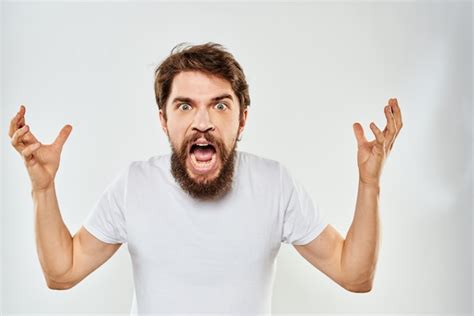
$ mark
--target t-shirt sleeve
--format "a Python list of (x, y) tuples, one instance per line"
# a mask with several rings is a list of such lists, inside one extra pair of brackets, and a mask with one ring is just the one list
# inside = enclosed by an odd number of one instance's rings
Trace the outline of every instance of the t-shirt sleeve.
[(127, 242), (127, 236), (125, 210), (125, 205), (129, 170), (130, 168), (130, 164), (125, 168), (121, 169), (114, 179), (108, 185), (94, 205), (83, 225), (86, 230), (103, 242), (114, 244)]
[(283, 222), (282, 242), (295, 245), (304, 245), (310, 242), (320, 234), (328, 224), (326, 215), (320, 208), (318, 204), (313, 202), (310, 196), (304, 187), (290, 175), (287, 168), (281, 165), (281, 201), (284, 213)]

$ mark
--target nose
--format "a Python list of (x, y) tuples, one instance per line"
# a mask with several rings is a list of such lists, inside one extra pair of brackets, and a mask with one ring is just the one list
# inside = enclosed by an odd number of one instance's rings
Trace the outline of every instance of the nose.
[(210, 130), (213, 131), (215, 128), (214, 124), (211, 122), (209, 114), (207, 109), (205, 108), (200, 108), (196, 113), (193, 120), (192, 126), (192, 130), (197, 130), (204, 133)]

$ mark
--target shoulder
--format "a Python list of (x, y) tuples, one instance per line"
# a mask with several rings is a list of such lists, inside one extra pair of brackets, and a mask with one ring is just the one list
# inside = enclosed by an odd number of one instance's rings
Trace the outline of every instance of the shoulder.
[(238, 163), (241, 164), (240, 173), (245, 174), (250, 174), (253, 179), (259, 178), (267, 183), (270, 182), (274, 184), (280, 184), (280, 185), (284, 191), (292, 191), (294, 186), (300, 185), (296, 179), (295, 179), (290, 170), (285, 164), (279, 161), (265, 157), (259, 156), (255, 154), (241, 151), (239, 151), (239, 156)]
[(264, 177), (274, 177), (279, 178), (284, 168), (285, 168), (282, 163), (274, 159), (269, 158), (261, 156), (251, 153), (243, 151), (237, 151), (237, 164), (240, 172), (250, 172), (254, 175), (258, 174)]
[(142, 160), (136, 160), (129, 162), (126, 168), (129, 174), (140, 175), (146, 176), (151, 174), (155, 170), (165, 170), (169, 169), (170, 163), (170, 158), (171, 154), (163, 154), (159, 155), (154, 155)]
[(270, 168), (279, 168), (280, 162), (276, 161), (276, 160), (261, 156), (257, 155), (256, 154), (238, 150), (236, 150), (237, 157), (238, 159), (238, 163), (245, 165), (252, 166), (257, 166), (262, 167), (264, 166)]
[(149, 158), (141, 160), (136, 160), (132, 161), (128, 164), (128, 168), (131, 170), (136, 171), (145, 171), (149, 169), (164, 168), (168, 165), (170, 160), (171, 154), (160, 154), (162, 155), (158, 155), (150, 156)]

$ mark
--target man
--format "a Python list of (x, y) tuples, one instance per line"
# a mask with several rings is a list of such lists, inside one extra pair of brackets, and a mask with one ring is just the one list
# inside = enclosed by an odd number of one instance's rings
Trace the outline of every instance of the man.
[(360, 123), (353, 126), (358, 146), (359, 187), (354, 219), (345, 239), (326, 219), (320, 209), (315, 207), (308, 193), (279, 162), (235, 149), (245, 127), (250, 99), (244, 73), (237, 61), (219, 44), (207, 43), (174, 50), (155, 70), (155, 91), (161, 125), (169, 140), (172, 153), (129, 163), (107, 188), (78, 232), (72, 237), (62, 221), (55, 192), (54, 180), (59, 164), (62, 148), (72, 129), (70, 125), (65, 126), (52, 144), (46, 145), (39, 142), (25, 124), (25, 107), (21, 106), (16, 116), (12, 119), (9, 132), (12, 144), (23, 158), (31, 180), (35, 214), (38, 255), (49, 289), (70, 289), (109, 259), (123, 243), (127, 243), (132, 261), (137, 312), (142, 313), (173, 312), (205, 312), (270, 313), (275, 260), (282, 242), (291, 243), (304, 258), (342, 287), (353, 292), (367, 292), (372, 289), (379, 245), (378, 200), (382, 167), (402, 126), (401, 112), (396, 99), (390, 99), (385, 111), (387, 125), (382, 132), (372, 122), (371, 127), (376, 139), (368, 143)]

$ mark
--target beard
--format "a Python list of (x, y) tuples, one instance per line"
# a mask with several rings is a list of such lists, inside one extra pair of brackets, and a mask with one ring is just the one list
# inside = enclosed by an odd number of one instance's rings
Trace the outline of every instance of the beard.
[[(172, 152), (171, 157), (171, 172), (176, 181), (181, 187), (186, 192), (192, 197), (202, 200), (214, 200), (219, 198), (229, 192), (232, 187), (237, 141), (234, 142), (231, 150), (228, 150), (223, 142), (208, 132), (203, 133), (198, 133), (184, 139), (179, 149), (176, 149), (169, 138)], [(220, 163), (218, 174), (214, 179), (208, 179), (206, 175), (197, 175), (196, 179), (192, 178), (188, 171), (186, 164), (187, 159), (190, 158), (190, 144), (203, 136), (208, 142), (212, 142), (217, 148), (215, 149), (218, 160), (216, 163)]]

